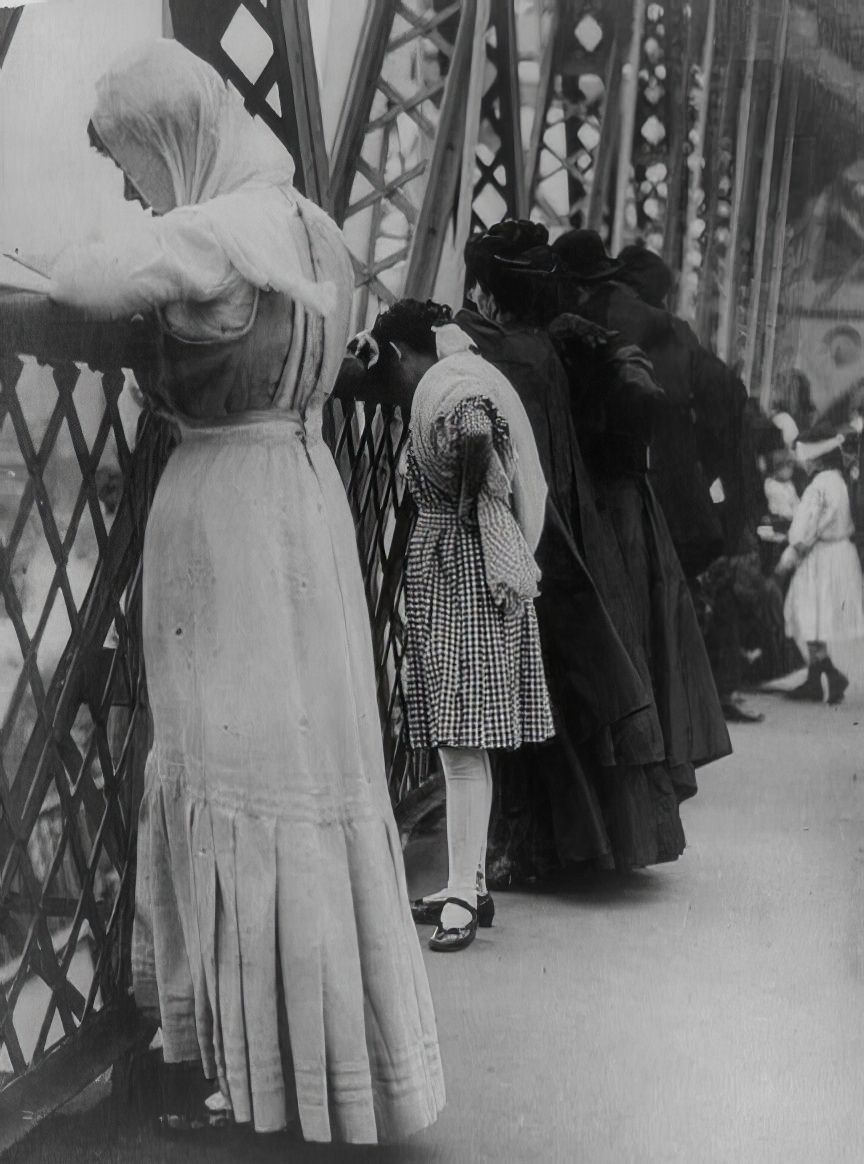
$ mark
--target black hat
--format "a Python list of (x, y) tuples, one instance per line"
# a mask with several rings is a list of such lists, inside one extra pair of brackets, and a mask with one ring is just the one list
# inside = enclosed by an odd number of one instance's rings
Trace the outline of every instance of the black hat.
[(514, 255), (497, 254), (492, 256), (491, 263), (495, 266), (514, 274), (523, 273), (527, 275), (540, 276), (554, 274), (562, 268), (562, 261), (548, 245), (538, 245)]
[(622, 265), (609, 257), (600, 235), (596, 231), (585, 229), (567, 231), (552, 244), (552, 250), (557, 254), (565, 268), (573, 275), (586, 282), (600, 281), (618, 274), (622, 269)]
[(466, 242), (464, 252), (469, 278), (484, 282), (489, 273), (489, 267), (492, 262), (503, 258), (512, 259), (525, 254), (533, 254), (535, 266), (540, 254), (547, 249), (548, 231), (543, 224), (522, 220), (504, 220), (485, 231), (472, 235)]
[(542, 224), (509, 220), (498, 224), (483, 234), (471, 237), (465, 246), (466, 286), (471, 287), (476, 283), (485, 291), (492, 295), (501, 309), (524, 320), (545, 315), (557, 308), (557, 275), (561, 262), (546, 243), (548, 232)]
[(663, 306), (664, 301), (674, 285), (674, 273), (661, 257), (643, 245), (629, 245), (620, 252), (616, 259), (623, 267), (621, 279), (634, 289), (644, 301), (655, 306)]

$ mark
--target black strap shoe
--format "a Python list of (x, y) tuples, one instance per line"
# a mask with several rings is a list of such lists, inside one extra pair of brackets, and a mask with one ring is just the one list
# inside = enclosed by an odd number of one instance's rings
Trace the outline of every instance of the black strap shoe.
[[(427, 901), (420, 899), (411, 902), (411, 911), (414, 922), (418, 925), (439, 925), (444, 900)], [(492, 926), (495, 913), (495, 904), (490, 893), (478, 896), (477, 901), (478, 923), (479, 928), (488, 928)]]
[(178, 1137), (200, 1134), (216, 1129), (228, 1128), (234, 1125), (233, 1114), (229, 1103), (222, 1101), (219, 1092), (213, 1093), (213, 1082), (205, 1080), (199, 1064), (163, 1064), (161, 1070), (162, 1109), (158, 1119), (158, 1129), (163, 1136)]
[(843, 700), (845, 692), (849, 685), (849, 681), (847, 677), (834, 666), (833, 663), (829, 663), (825, 671), (828, 682), (828, 704), (834, 706), (840, 704)]
[(823, 702), (823, 691), (821, 677), (823, 665), (810, 665), (808, 669), (807, 679), (801, 684), (787, 692), (787, 696), (790, 700), (802, 702)]
[(466, 910), (471, 916), (467, 925), (458, 927), (444, 928), (439, 922), (435, 932), (429, 942), (429, 949), (438, 952), (454, 952), (465, 948), (473, 942), (478, 928), (478, 911), (462, 900), (454, 898), (448, 898), (441, 905), (452, 904)]

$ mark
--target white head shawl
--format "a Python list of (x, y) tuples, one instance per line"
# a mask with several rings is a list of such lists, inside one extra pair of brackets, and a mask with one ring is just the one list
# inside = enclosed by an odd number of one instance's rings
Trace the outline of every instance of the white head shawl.
[(334, 310), (335, 290), (330, 283), (317, 284), (303, 277), (287, 217), (296, 214), (301, 197), (293, 186), (294, 164), (289, 153), (262, 122), (249, 116), (239, 95), (210, 66), (173, 40), (158, 40), (125, 52), (97, 83), (97, 103), (91, 120), (103, 146), (145, 199), (161, 214), (182, 207), (194, 207), (208, 218), (231, 263), (248, 282), (261, 289), (283, 292), (322, 316)]

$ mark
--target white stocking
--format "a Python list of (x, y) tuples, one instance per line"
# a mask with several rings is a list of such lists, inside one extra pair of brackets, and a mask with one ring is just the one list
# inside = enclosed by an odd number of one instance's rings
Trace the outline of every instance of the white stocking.
[[(478, 872), (484, 859), (492, 795), (492, 778), (488, 753), (482, 749), (440, 748), (439, 753), (446, 781), (449, 873), (447, 895), (464, 901), (476, 910)], [(441, 923), (444, 928), (464, 926), (470, 919), (468, 912), (451, 905), (443, 909)]]
[(485, 784), (487, 801), (485, 811), (486, 828), (484, 829), (482, 850), (477, 873), (477, 894), (485, 896), (488, 892), (486, 881), (486, 865), (488, 834), (488, 823), (491, 818), (491, 813), (493, 801), (493, 781), (491, 777), (491, 766), (488, 761), (488, 753), (484, 753), (487, 759), (487, 766), (490, 770), (489, 777)]

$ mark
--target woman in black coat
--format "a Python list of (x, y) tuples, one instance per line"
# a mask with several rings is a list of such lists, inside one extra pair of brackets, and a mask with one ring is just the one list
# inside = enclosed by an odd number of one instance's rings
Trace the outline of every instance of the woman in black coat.
[[(730, 561), (750, 554), (753, 538), (747, 522), (751, 516), (752, 472), (747, 459), (746, 388), (732, 370), (700, 344), (689, 325), (664, 308), (674, 278), (661, 258), (643, 247), (626, 247), (616, 261), (610, 260), (596, 231), (572, 231), (556, 241), (554, 248), (570, 277), (564, 300), (568, 309), (617, 334), (619, 342), (638, 346), (648, 358), (665, 397), (655, 410), (648, 477), (666, 521), (674, 549), (691, 588), (700, 595), (706, 615), (703, 629), (725, 717), (745, 723), (762, 720), (744, 707), (736, 692), (744, 669), (737, 600), (726, 568)], [(722, 484), (723, 501), (715, 505), (711, 486), (716, 480)]]
[[(556, 845), (545, 845), (546, 862), (560, 865), (592, 857), (611, 858), (620, 870), (675, 859), (685, 848), (678, 808), (679, 801), (696, 790), (690, 769), (687, 793), (677, 790), (664, 765), (667, 755), (663, 726), (652, 690), (653, 679), (640, 617), (615, 531), (603, 511), (577, 436), (567, 375), (543, 322), (556, 298), (555, 258), (544, 244), (545, 230), (529, 224), (506, 223), (466, 247), (467, 282), (477, 310), (463, 310), (456, 319), (486, 357), (511, 380), (527, 410), (547, 476), (553, 510), (543, 561), (545, 591), (538, 612), (551, 696), (559, 718), (559, 748), (570, 762), (552, 764), (524, 752), (518, 762), (529, 771), (533, 802), (522, 805), (509, 832), (501, 817), (490, 843), (504, 864), (523, 868), (535, 865), (551, 820)], [(571, 697), (575, 686), (566, 679), (576, 673), (610, 691), (635, 669), (647, 698), (638, 714), (597, 724), (589, 735), (579, 730), (585, 714)], [(626, 653), (627, 665), (597, 645), (586, 654), (582, 640), (590, 625), (584, 613), (573, 608), (567, 594), (576, 566), (585, 562)], [(594, 823), (594, 845), (586, 845), (584, 819)]]
[(679, 803), (696, 793), (695, 768), (732, 751), (691, 596), (664, 517), (649, 480), (648, 465), (656, 415), (664, 402), (664, 393), (655, 382), (650, 364), (638, 349), (622, 345), (611, 332), (604, 343), (586, 344), (582, 320), (564, 313), (549, 326), (568, 375), (575, 422), (595, 492), (601, 518), (619, 551), (615, 566), (626, 592), (633, 636), (626, 640), (632, 655), (649, 678), (663, 734), (663, 761), (650, 772), (657, 786), (671, 787)]

